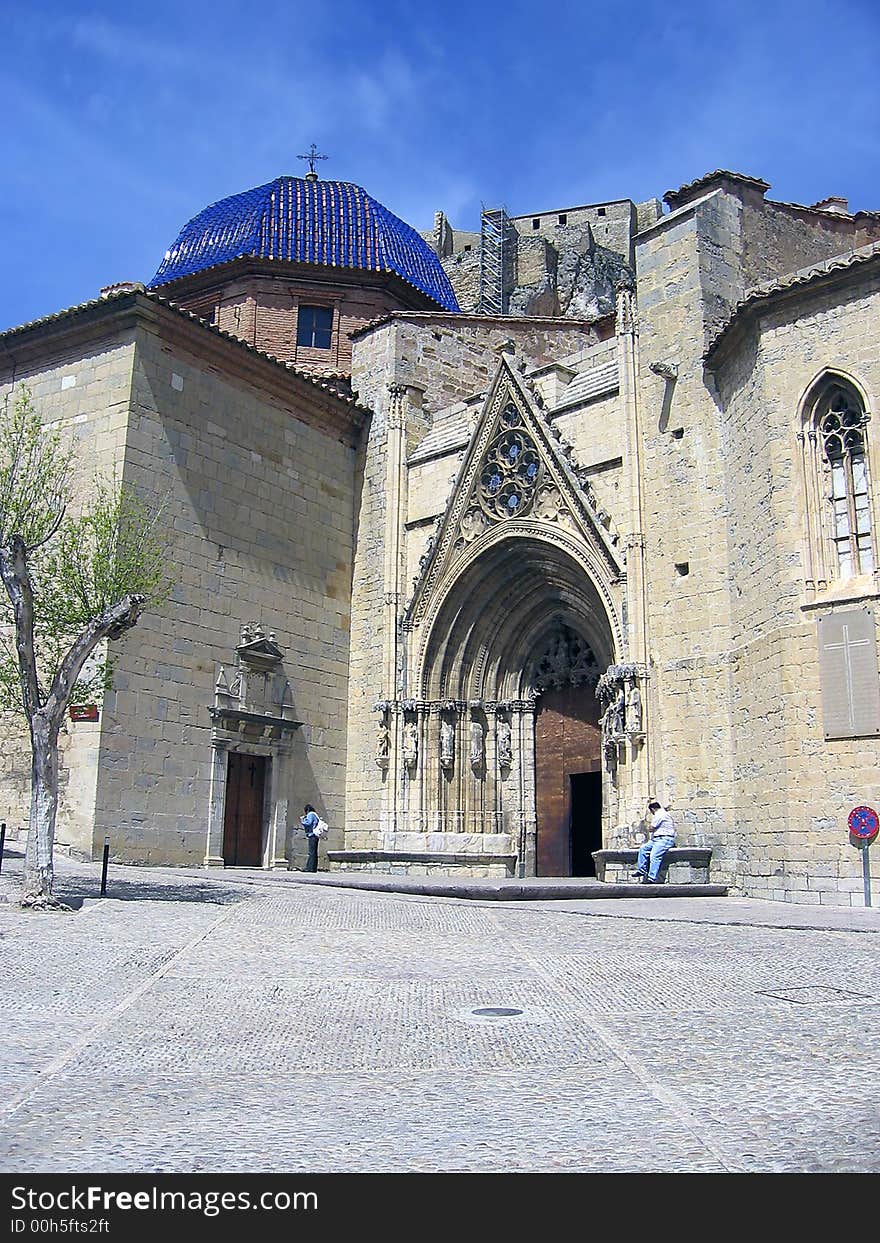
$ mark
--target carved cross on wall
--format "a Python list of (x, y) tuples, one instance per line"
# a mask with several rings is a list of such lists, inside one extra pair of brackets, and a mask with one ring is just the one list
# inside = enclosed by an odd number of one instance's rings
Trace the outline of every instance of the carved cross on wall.
[(843, 658), (845, 689), (850, 728), (854, 728), (855, 722), (854, 687), (855, 683), (853, 664), (853, 654), (856, 649), (868, 646), (869, 642), (867, 638), (856, 639), (850, 636), (850, 626), (844, 622), (842, 629), (842, 641), (838, 643), (826, 642), (824, 646), (826, 651), (841, 651)]

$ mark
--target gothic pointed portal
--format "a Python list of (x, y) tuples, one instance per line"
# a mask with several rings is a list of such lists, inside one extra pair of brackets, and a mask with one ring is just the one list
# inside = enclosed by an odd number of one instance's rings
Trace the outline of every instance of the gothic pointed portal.
[(406, 629), (417, 627), (425, 619), (444, 584), (468, 562), (475, 551), (504, 535), (555, 531), (573, 537), (598, 578), (611, 584), (620, 580), (624, 562), (609, 531), (610, 518), (599, 510), (587, 481), (579, 477), (568, 446), (559, 431), (542, 412), (539, 398), (504, 354), (471, 438), (436, 537), (423, 561), (403, 622)]
[(618, 659), (625, 646), (620, 607), (624, 574), (622, 559), (562, 436), (544, 413), (538, 396), (504, 355), (471, 438), (433, 545), (424, 559), (403, 624), (410, 698), (401, 704), (407, 728), (418, 737), (418, 760), (406, 771), (393, 819), (402, 843), (429, 842), (432, 851), (480, 866), (512, 865), (520, 875), (589, 874), (592, 850), (602, 847), (602, 822), (612, 822), (612, 791), (603, 789), (602, 744), (595, 690), (601, 672)]

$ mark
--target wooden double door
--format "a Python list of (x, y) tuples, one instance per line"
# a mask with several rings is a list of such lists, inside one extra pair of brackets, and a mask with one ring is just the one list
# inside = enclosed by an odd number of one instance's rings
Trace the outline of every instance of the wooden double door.
[(542, 876), (595, 876), (592, 852), (602, 848), (602, 769), (600, 713), (593, 689), (585, 685), (546, 692), (540, 697), (535, 725), (536, 801), (537, 824), (537, 875)]
[(260, 867), (263, 861), (264, 803), (266, 783), (267, 757), (231, 751), (228, 757), (224, 826), (223, 857), (225, 866)]

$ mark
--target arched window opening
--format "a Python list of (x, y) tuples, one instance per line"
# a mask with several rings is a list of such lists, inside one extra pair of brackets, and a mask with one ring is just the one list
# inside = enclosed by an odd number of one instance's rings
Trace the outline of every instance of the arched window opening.
[(867, 415), (862, 403), (848, 386), (833, 382), (825, 391), (815, 407), (814, 427), (819, 443), (825, 486), (824, 493), (827, 504), (825, 527), (832, 550), (832, 568), (838, 578), (845, 579), (872, 571), (875, 563), (871, 527), (871, 507), (866, 448)]

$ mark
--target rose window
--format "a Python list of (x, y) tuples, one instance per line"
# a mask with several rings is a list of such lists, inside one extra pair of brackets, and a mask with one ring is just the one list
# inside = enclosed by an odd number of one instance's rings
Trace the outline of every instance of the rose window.
[(480, 499), (482, 507), (489, 516), (498, 519), (514, 517), (525, 512), (532, 500), (542, 473), (541, 462), (533, 442), (521, 425), (521, 416), (515, 406), (509, 404), (502, 413), (501, 423), (505, 430), (490, 444), (480, 477)]

